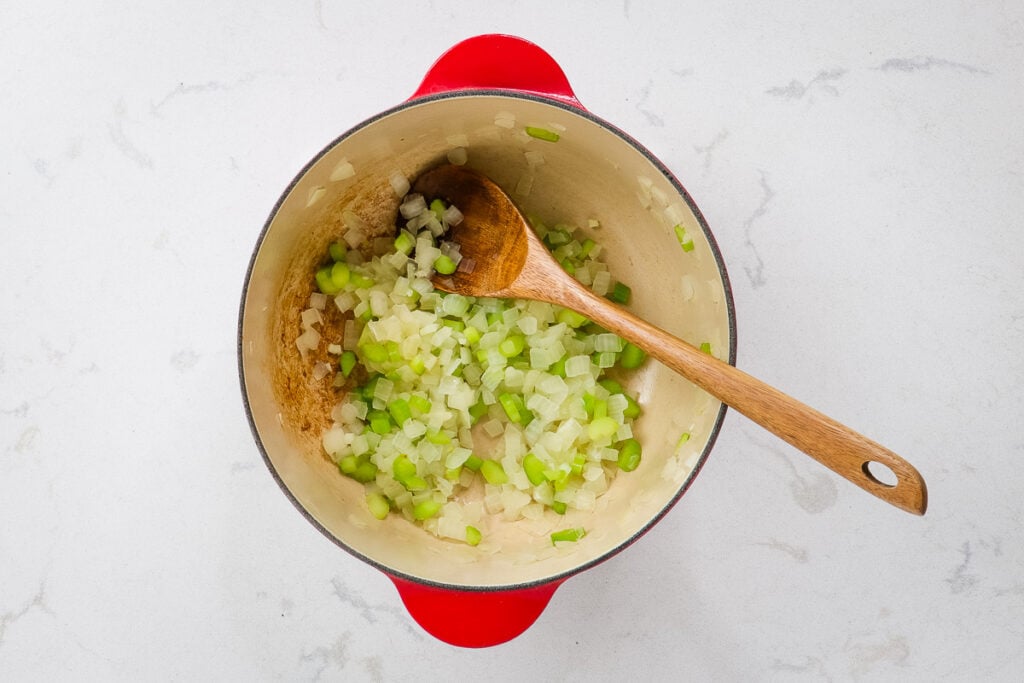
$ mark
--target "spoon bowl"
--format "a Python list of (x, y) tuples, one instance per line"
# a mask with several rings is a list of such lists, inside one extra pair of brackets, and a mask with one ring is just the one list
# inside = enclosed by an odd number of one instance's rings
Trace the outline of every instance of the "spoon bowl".
[(438, 289), (467, 296), (533, 299), (573, 309), (635, 345), (716, 398), (869, 493), (907, 512), (923, 516), (928, 504), (925, 482), (913, 465), (881, 445), (782, 392), (641, 319), (581, 285), (554, 260), (511, 198), (491, 179), (466, 167), (448, 164), (429, 170), (417, 178), (412, 189), (428, 198), (442, 198), (459, 208), (465, 218), (447, 235), (449, 240), (459, 245), (463, 260), (474, 265), (449, 275), (434, 274), (433, 281)]

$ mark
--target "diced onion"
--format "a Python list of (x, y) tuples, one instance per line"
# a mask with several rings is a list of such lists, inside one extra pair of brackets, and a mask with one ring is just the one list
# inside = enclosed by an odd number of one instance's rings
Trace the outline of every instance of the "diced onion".
[(332, 182), (335, 182), (353, 177), (355, 175), (355, 171), (351, 163), (346, 160), (348, 159), (343, 159), (337, 163), (329, 177)]
[(397, 170), (394, 170), (389, 177), (389, 182), (393, 190), (398, 197), (404, 197), (409, 192), (410, 186), (409, 180), (404, 174)]
[(464, 146), (460, 146), (448, 151), (446, 156), (448, 161), (452, 164), (457, 165), (463, 165), (467, 163), (468, 159), (468, 153)]
[[(599, 382), (605, 370), (616, 365), (625, 343), (613, 333), (593, 333), (574, 317), (563, 323), (565, 310), (545, 303), (468, 297), (436, 292), (431, 281), (439, 259), (448, 259), (452, 279), (477, 268), (472, 257), (464, 258), (459, 243), (443, 240), (444, 232), (464, 219), (457, 206), (445, 206), (439, 216), (420, 194), (409, 194), (409, 179), (396, 169), (387, 179), (398, 196), (404, 246), (396, 247), (394, 237), (365, 238), (379, 233), (348, 207), (342, 213), (345, 240), (352, 248), (344, 257), (350, 280), (332, 300), (345, 319), (340, 337), (326, 339), (330, 362), (314, 359), (311, 376), (320, 381), (333, 374), (333, 384), (349, 389), (331, 412), (332, 426), (321, 435), (324, 449), (343, 472), (365, 483), (377, 517), (394, 507), (435, 535), (465, 542), (467, 526), (481, 529), (480, 548), (486, 548), (487, 515), (501, 515), (504, 520), (538, 519), (572, 508), (583, 512), (595, 509), (597, 497), (606, 491), (619, 458), (618, 444), (633, 437), (632, 418), (625, 417), (635, 401)], [(560, 260), (573, 259), (573, 268), (594, 292), (604, 296), (616, 280), (599, 260), (600, 246), (557, 223), (552, 229), (538, 228)], [(319, 347), (327, 295), (316, 293), (300, 316), (301, 331), (296, 343), (303, 356)], [(533, 170), (546, 161), (541, 151), (525, 151), (528, 168), (515, 188), (518, 195), (530, 194), (534, 180)], [(464, 500), (463, 491), (484, 479), (482, 500)], [(515, 115), (501, 111), (494, 120), (497, 127), (515, 128)], [(469, 140), (453, 139), (449, 160), (457, 161)], [(649, 199), (652, 185), (640, 181)]]

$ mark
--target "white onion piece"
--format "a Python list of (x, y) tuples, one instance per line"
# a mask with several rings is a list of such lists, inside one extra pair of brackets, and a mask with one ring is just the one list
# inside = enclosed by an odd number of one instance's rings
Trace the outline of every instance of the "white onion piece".
[(315, 309), (323, 311), (325, 309), (328, 296), (320, 292), (313, 292), (310, 297), (309, 303), (309, 307)]
[(468, 154), (466, 148), (461, 146), (449, 151), (446, 156), (450, 164), (457, 165), (463, 165), (467, 163), (468, 159)]
[(351, 163), (346, 159), (342, 159), (334, 168), (329, 178), (333, 182), (335, 182), (353, 177), (355, 175), (355, 171)]
[(515, 125), (515, 114), (507, 111), (499, 111), (496, 115), (494, 121), (495, 125), (503, 128), (512, 129)]
[(319, 381), (326, 377), (331, 371), (331, 366), (323, 362), (318, 362), (313, 367), (312, 373), (315, 380)]
[(525, 172), (520, 178), (515, 188), (515, 194), (521, 197), (527, 197), (531, 193), (534, 180), (534, 175), (530, 172)]
[(529, 166), (534, 167), (539, 166), (545, 163), (544, 155), (541, 151), (529, 150), (524, 153)]
[(419, 194), (407, 195), (399, 209), (401, 216), (407, 220), (418, 216), (428, 207), (423, 196)]
[(462, 212), (454, 205), (449, 205), (442, 214), (442, 220), (449, 226), (456, 226), (460, 224), (464, 218)]
[(404, 174), (397, 170), (394, 170), (389, 177), (389, 182), (394, 192), (399, 198), (403, 197), (408, 193), (411, 186), (408, 179)]
[[(406, 515), (428, 496), (442, 507), (420, 525), (428, 532), (464, 542), (466, 524), (480, 525), (486, 534), (480, 552), (497, 551), (496, 542), (487, 547), (485, 511), (511, 521), (522, 518), (540, 520), (555, 513), (545, 508), (561, 502), (579, 511), (591, 510), (617, 470), (615, 440), (632, 437), (631, 420), (625, 419), (626, 398), (597, 384), (602, 368), (614, 365), (623, 343), (615, 334), (582, 334), (559, 320), (561, 309), (544, 303), (473, 298), (436, 292), (429, 278), (435, 275), (433, 265), (442, 254), (456, 262), (457, 272), (473, 272), (474, 260), (462, 257), (459, 244), (442, 239), (443, 232), (463, 219), (458, 207), (448, 207), (439, 221), (423, 197), (406, 192), (398, 208), (416, 250), (410, 256), (394, 250), (393, 237), (379, 237), (350, 251), (345, 260), (354, 271), (349, 287), (332, 299), (345, 320), (341, 340), (328, 338), (327, 352), (356, 351), (362, 367), (355, 377), (375, 376), (372, 392), (341, 392), (344, 398), (330, 413), (335, 425), (322, 436), (325, 450), (338, 463), (351, 456), (369, 459), (379, 469), (367, 492), (383, 494)], [(463, 466), (473, 450), (500, 463), (507, 477), (506, 483), (484, 485), (483, 501), (463, 501), (463, 487), (478, 486), (482, 477)], [(303, 355), (323, 341), (318, 330), (327, 296), (314, 296), (300, 320), (304, 329), (297, 343)], [(608, 291), (614, 281), (605, 265), (595, 260), (596, 247), (576, 265), (576, 272), (587, 273), (595, 290)], [(556, 493), (549, 480), (534, 486), (521, 463), (528, 452), (542, 460), (546, 474), (563, 471), (568, 478)], [(398, 456), (408, 457), (428, 483), (428, 490), (407, 490), (392, 474)], [(349, 208), (342, 215), (347, 240), (374, 232)], [(331, 362), (315, 362), (311, 372), (319, 381), (333, 375), (334, 386), (352, 386)], [(383, 411), (396, 419), (383, 435), (366, 428), (371, 411)], [(603, 402), (607, 422), (598, 425), (587, 412), (584, 395)], [(531, 421), (513, 417), (508, 401), (513, 394), (521, 399), (518, 410), (530, 410)], [(397, 194), (409, 180), (395, 171), (388, 179)], [(395, 400), (406, 400), (412, 413), (398, 421)], [(529, 193), (534, 179), (532, 171), (522, 177), (518, 191)], [(525, 156), (531, 166), (544, 164), (543, 154), (532, 151)], [(568, 253), (579, 252), (580, 232), (574, 232)], [(551, 365), (564, 360), (564, 377), (552, 373)], [(370, 283), (357, 285), (357, 273)]]
[(327, 190), (322, 186), (315, 186), (308, 191), (306, 206), (308, 208), (315, 204), (323, 197)]

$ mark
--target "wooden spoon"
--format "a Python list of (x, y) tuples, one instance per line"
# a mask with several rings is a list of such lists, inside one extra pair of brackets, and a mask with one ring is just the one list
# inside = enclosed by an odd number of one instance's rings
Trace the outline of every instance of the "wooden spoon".
[[(575, 310), (642, 349), (702, 389), (866, 491), (899, 508), (923, 516), (927, 506), (927, 490), (923, 478), (912, 465), (884, 447), (759, 380), (648, 323), (584, 287), (560, 267), (512, 201), (491, 179), (461, 166), (444, 165), (423, 174), (415, 181), (414, 190), (428, 198), (441, 198), (457, 206), (465, 219), (452, 229), (447, 239), (459, 244), (463, 259), (472, 259), (473, 268), (433, 277), (434, 286), (444, 291), (478, 297), (519, 298), (544, 301)], [(896, 483), (883, 482), (870, 469), (890, 470)]]

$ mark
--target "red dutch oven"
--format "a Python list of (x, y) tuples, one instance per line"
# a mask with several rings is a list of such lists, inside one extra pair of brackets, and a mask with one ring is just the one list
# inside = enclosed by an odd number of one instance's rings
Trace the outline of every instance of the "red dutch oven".
[[(369, 514), (362, 485), (342, 475), (323, 453), (320, 440), (338, 398), (328, 381), (317, 380), (296, 347), (300, 315), (313, 291), (312, 275), (331, 242), (356, 229), (369, 237), (393, 230), (398, 201), (388, 179), (396, 172), (410, 178), (453, 155), (487, 174), (512, 193), (524, 212), (588, 228), (604, 249), (611, 271), (629, 282), (633, 291), (632, 311), (693, 344), (709, 342), (717, 356), (735, 362), (734, 310), (725, 267), (710, 231), (693, 201), (669, 170), (633, 138), (587, 111), (576, 99), (561, 68), (545, 51), (521, 38), (483, 34), (455, 45), (433, 65), (411, 99), (358, 125), (334, 140), (302, 169), (277, 202), (260, 235), (245, 280), (239, 323), (239, 366), (245, 406), (257, 445), (281, 489), (314, 526), (342, 548), (385, 573), (394, 583), (408, 611), (425, 630), (446, 643), (481, 648), (510, 640), (532, 625), (563, 581), (623, 550), (654, 525), (686, 492), (710, 452), (725, 413), (724, 405), (653, 361), (630, 377), (627, 384), (644, 409), (633, 430), (644, 445), (644, 460), (636, 472), (620, 473), (591, 510), (511, 522), (495, 514), (479, 547), (438, 539), (395, 514), (380, 522)], [(551, 530), (582, 525), (589, 533), (577, 543), (551, 546)], [(524, 133), (526, 125), (559, 133), (557, 143), (533, 138)], [(692, 249), (680, 248), (680, 230), (693, 242)]]

